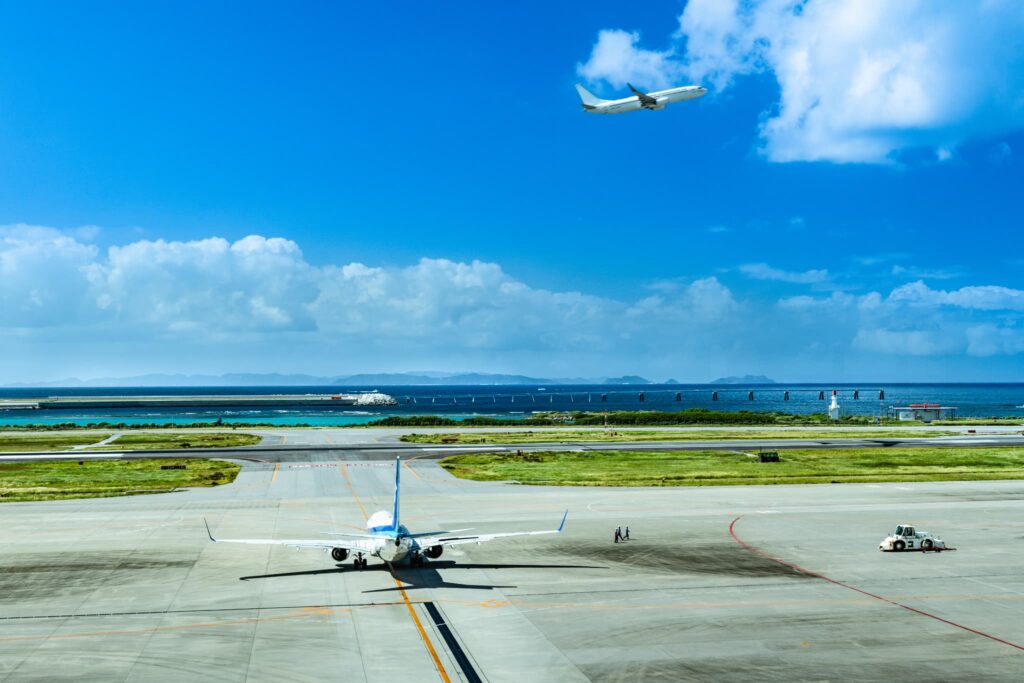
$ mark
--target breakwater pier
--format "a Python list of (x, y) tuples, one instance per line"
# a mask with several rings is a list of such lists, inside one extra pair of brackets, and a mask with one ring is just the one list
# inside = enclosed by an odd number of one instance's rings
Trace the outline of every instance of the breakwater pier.
[(396, 401), (387, 394), (376, 392), (360, 392), (356, 393), (315, 394), (269, 394), (257, 395), (249, 394), (227, 395), (150, 395), (131, 396), (121, 395), (99, 396), (64, 396), (0, 399), (0, 410), (42, 410), (120, 408), (223, 408), (236, 407), (259, 408), (329, 407), (336, 406), (382, 406), (395, 405)]

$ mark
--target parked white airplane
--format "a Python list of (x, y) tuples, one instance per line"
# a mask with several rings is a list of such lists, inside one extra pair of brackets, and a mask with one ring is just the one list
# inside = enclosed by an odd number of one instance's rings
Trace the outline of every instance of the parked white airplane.
[(640, 110), (640, 109), (659, 110), (672, 103), (695, 99), (704, 96), (707, 92), (706, 88), (694, 85), (677, 87), (664, 90), (645, 93), (627, 83), (628, 87), (635, 95), (615, 100), (605, 100), (595, 96), (579, 84), (575, 86), (580, 98), (584, 110), (589, 113), (604, 114), (614, 114)]
[(371, 514), (366, 523), (368, 534), (341, 532), (327, 533), (339, 539), (286, 540), (268, 539), (218, 539), (213, 537), (208, 524), (204, 519), (210, 540), (216, 542), (268, 545), (279, 545), (305, 549), (313, 548), (331, 552), (332, 558), (338, 562), (344, 561), (351, 553), (355, 553), (354, 564), (358, 570), (367, 567), (366, 555), (377, 557), (389, 565), (408, 559), (413, 566), (422, 566), (425, 558), (436, 559), (441, 556), (444, 547), (470, 543), (479, 543), (500, 538), (529, 535), (541, 535), (559, 533), (563, 530), (568, 511), (564, 514), (558, 529), (534, 531), (469, 535), (461, 534), (472, 529), (444, 530), (412, 534), (399, 521), (400, 479), (400, 456), (396, 461), (393, 513), (383, 510)]

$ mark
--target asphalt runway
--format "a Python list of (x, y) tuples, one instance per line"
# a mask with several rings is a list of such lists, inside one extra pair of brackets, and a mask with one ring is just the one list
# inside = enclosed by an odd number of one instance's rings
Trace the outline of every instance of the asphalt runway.
[[(1018, 680), (1024, 668), (1024, 481), (1000, 482), (638, 489), (529, 487), (457, 481), (426, 457), (403, 464), (403, 521), (414, 531), (470, 527), (495, 531), (553, 528), (566, 508), (571, 511), (564, 534), (460, 547), (421, 569), (399, 569), (394, 577), (376, 561), (361, 573), (322, 552), (210, 543), (202, 524), (204, 515), (219, 537), (317, 537), (329, 530), (359, 531), (366, 513), (390, 506), (393, 465), (382, 450), (363, 460), (350, 452), (294, 451), (278, 462), (247, 462), (237, 482), (222, 488), (116, 499), (4, 504), (0, 546), (0, 680), (367, 680), (722, 680)], [(880, 554), (876, 544), (900, 521), (941, 535), (957, 552)], [(633, 541), (613, 544), (614, 526), (629, 525)]]
[[(616, 442), (601, 441), (585, 442), (564, 442), (557, 439), (560, 428), (387, 428), (348, 428), (251, 430), (263, 438), (262, 447), (353, 449), (371, 450), (381, 448), (400, 450), (404, 452), (440, 452), (452, 450), (471, 450), (476, 451), (516, 449), (531, 450), (694, 450), (780, 448), (860, 448), (906, 446), (981, 446), (1024, 445), (1023, 425), (1008, 425), (980, 427), (915, 425), (884, 428), (888, 431), (901, 431), (903, 436), (886, 438), (862, 438), (857, 432), (873, 431), (871, 427), (823, 427), (819, 426), (771, 427), (728, 426), (724, 427), (675, 427), (615, 428), (616, 432), (626, 435), (635, 430), (650, 432), (719, 432), (730, 435), (751, 431), (820, 432), (824, 429), (837, 434), (850, 434), (841, 438), (814, 439), (770, 438)], [(480, 446), (403, 443), (401, 437), (408, 434), (446, 433), (461, 432), (484, 433), (492, 432), (513, 433), (517, 431), (552, 434), (550, 442), (503, 446)], [(958, 433), (946, 436), (928, 435), (937, 431)], [(602, 428), (581, 428), (601, 435)]]
[(104, 451), (102, 447), (53, 452), (0, 453), (0, 461), (67, 459), (157, 457), (196, 457), (225, 456), (254, 459), (267, 462), (285, 462), (297, 459), (324, 457), (363, 459), (392, 458), (396, 455), (420, 458), (439, 458), (459, 453), (517, 451), (598, 451), (621, 450), (637, 451), (754, 450), (881, 448), (900, 447), (957, 447), (1024, 446), (1024, 436), (1018, 427), (985, 433), (935, 437), (912, 436), (913, 431), (908, 430), (908, 436), (885, 438), (777, 439), (764, 438), (744, 439), (616, 442), (558, 442), (498, 445), (423, 444), (402, 442), (398, 438), (408, 430), (249, 430), (263, 437), (262, 444), (250, 447), (158, 450), (116, 450)]

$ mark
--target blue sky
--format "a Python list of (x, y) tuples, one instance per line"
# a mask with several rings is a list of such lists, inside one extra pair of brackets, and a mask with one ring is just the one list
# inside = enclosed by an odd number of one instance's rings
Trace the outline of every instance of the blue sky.
[[(26, 4), (4, 8), (0, 22), (0, 298), (3, 309), (0, 382), (167, 372), (278, 371), (322, 374), (429, 369), (588, 375), (634, 373), (699, 382), (729, 373), (765, 373), (782, 380), (1024, 380), (1024, 256), (1021, 239), (1024, 53), (1018, 41), (1024, 13), (1014, 2), (743, 2), (408, 4), (369, 7), (268, 3)], [(605, 117), (584, 115), (571, 85), (580, 81), (608, 98), (623, 95), (626, 80), (645, 88), (698, 81), (712, 89), (706, 98), (660, 111)]]

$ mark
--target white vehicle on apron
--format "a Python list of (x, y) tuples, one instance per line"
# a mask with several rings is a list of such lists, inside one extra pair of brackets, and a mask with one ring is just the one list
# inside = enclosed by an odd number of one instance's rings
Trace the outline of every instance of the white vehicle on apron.
[(947, 546), (944, 541), (925, 531), (916, 530), (912, 525), (899, 524), (893, 533), (885, 538), (879, 545), (879, 550), (896, 552), (905, 551), (915, 551), (946, 550)]

